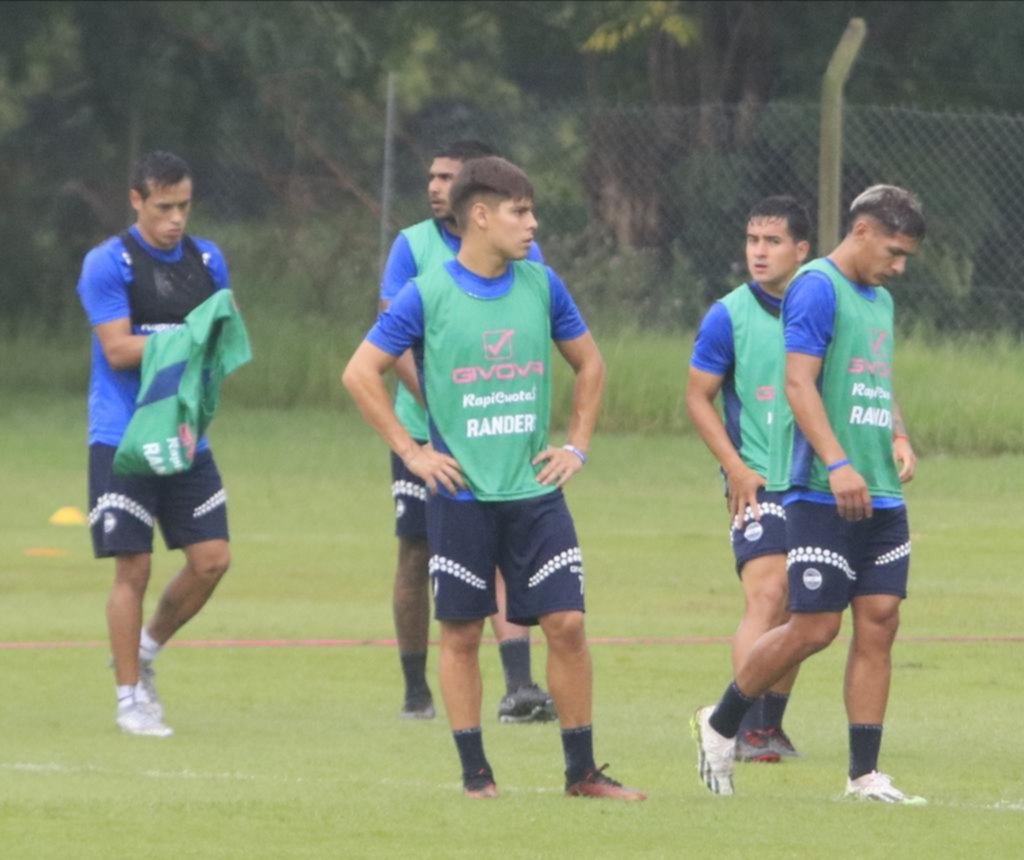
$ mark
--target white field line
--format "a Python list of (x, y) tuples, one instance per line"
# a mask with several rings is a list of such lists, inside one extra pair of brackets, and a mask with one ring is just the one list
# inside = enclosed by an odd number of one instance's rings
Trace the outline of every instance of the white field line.
[(237, 772), (203, 773), (187, 769), (172, 771), (149, 769), (138, 771), (114, 769), (91, 764), (69, 765), (53, 762), (0, 762), (0, 771), (51, 776), (69, 776), (87, 774), (95, 774), (107, 776), (121, 776), (171, 780), (244, 781), (305, 782), (303, 778), (294, 778), (256, 775)]
[[(92, 764), (70, 765), (53, 762), (0, 762), (0, 771), (46, 776), (75, 776), (89, 774), (104, 776), (137, 778), (141, 777), (158, 780), (234, 781), (243, 782), (267, 782), (296, 784), (313, 782), (336, 781), (329, 778), (308, 780), (302, 777), (286, 777), (250, 774), (238, 772), (199, 772), (188, 769), (173, 771), (149, 769), (137, 771), (115, 769)], [(377, 785), (390, 785), (457, 792), (461, 788), (457, 781), (439, 783), (384, 778), (377, 781)], [(502, 794), (561, 794), (563, 789), (556, 787), (524, 787), (502, 784), (500, 790)]]
[[(159, 780), (181, 780), (298, 783), (319, 782), (324, 780), (309, 780), (302, 777), (289, 777), (249, 774), (238, 772), (201, 772), (185, 769), (174, 771), (148, 769), (139, 771), (121, 770), (90, 764), (68, 765), (55, 762), (0, 762), (0, 771), (47, 776), (72, 776), (86, 774), (121, 777), (142, 777)], [(1024, 801), (1003, 800), (992, 803), (976, 803), (953, 801), (930, 801), (927, 807), (990, 812), (1024, 812)], [(458, 790), (458, 782), (433, 783), (426, 781), (414, 781), (382, 778), (376, 784), (429, 789)], [(561, 794), (563, 789), (556, 787), (524, 787), (502, 783), (500, 787), (501, 794)], [(842, 796), (837, 796), (836, 801), (846, 802)]]

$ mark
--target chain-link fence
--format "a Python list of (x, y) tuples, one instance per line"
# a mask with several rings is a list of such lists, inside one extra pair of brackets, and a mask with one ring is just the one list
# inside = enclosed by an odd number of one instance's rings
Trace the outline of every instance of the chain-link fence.
[[(397, 117), (392, 199), (381, 201), (385, 110), (363, 112), (379, 120), (349, 123), (343, 113), (316, 109), (291, 118), (283, 112), (215, 116), (204, 146), (182, 150), (196, 171), (198, 204), (193, 227), (223, 245), (248, 307), (369, 322), (375, 310), (382, 212), (391, 212), (386, 235), (427, 216), (426, 173), (436, 146), (466, 137), (482, 139), (525, 168), (536, 185), (540, 245), (589, 316), (637, 326), (693, 327), (709, 302), (746, 277), (742, 247), (746, 215), (753, 204), (769, 194), (790, 193), (806, 203), (816, 224), (819, 132), (819, 108), (812, 104), (621, 108), (565, 104), (535, 109), (508, 103), (483, 107), (435, 102), (423, 110)], [(921, 195), (930, 233), (898, 289), (898, 323), (958, 332), (1023, 331), (1024, 227), (1024, 116), (925, 112), (913, 109), (846, 106), (842, 195), (846, 206), (864, 187), (881, 181), (904, 185)], [(9, 257), (4, 302), (13, 317), (51, 304), (77, 321), (81, 316), (71, 290), (85, 249), (124, 224), (124, 170), (84, 173), (86, 162), (62, 168), (61, 190), (40, 214), (53, 222), (26, 232), (19, 246), (27, 251)], [(27, 162), (17, 169), (43, 178), (47, 167)], [(26, 275), (13, 278), (20, 260)]]
[[(360, 130), (357, 149), (333, 151), (322, 143), (296, 147), (306, 152), (274, 166), (267, 152), (252, 153), (242, 137), (204, 166), (209, 210), (220, 221), (256, 211), (263, 222), (300, 223), (304, 217), (335, 219), (345, 243), (306, 248), (306, 274), (320, 273), (322, 295), (343, 284), (345, 291), (372, 290), (378, 257), (379, 218), (383, 209), (392, 213), (387, 233), (426, 217), (425, 180), (432, 153), (439, 144), (466, 137), (485, 140), (526, 169), (536, 185), (541, 247), (588, 312), (635, 323), (692, 326), (708, 302), (745, 277), (742, 248), (746, 215), (752, 205), (768, 194), (790, 193), (806, 203), (816, 223), (819, 131), (817, 105), (770, 104), (756, 107), (705, 105), (689, 108), (622, 108), (564, 107), (517, 111), (498, 104), (490, 111), (455, 105), (400, 119), (395, 142), (394, 197), (382, 208), (379, 189), (383, 126)], [(1021, 299), (1024, 179), (1024, 117), (981, 114), (932, 113), (909, 109), (848, 106), (845, 113), (843, 188), (844, 206), (867, 185), (889, 181), (919, 193), (928, 216), (929, 236), (899, 287), (901, 323), (955, 331), (1024, 330)], [(295, 255), (291, 237), (277, 255), (283, 260)], [(261, 257), (275, 250), (263, 240)]]

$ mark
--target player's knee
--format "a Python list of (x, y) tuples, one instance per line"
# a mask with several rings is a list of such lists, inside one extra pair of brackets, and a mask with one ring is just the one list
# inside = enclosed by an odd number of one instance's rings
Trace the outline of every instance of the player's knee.
[(115, 581), (118, 586), (127, 587), (139, 592), (145, 592), (151, 572), (151, 557), (147, 554), (133, 554), (133, 555), (116, 556), (115, 575)]
[(798, 614), (793, 615), (788, 623), (789, 627), (796, 632), (808, 655), (815, 653), (827, 647), (837, 636), (841, 627), (841, 617), (836, 613), (821, 613), (812, 615)]
[(778, 583), (765, 583), (747, 597), (747, 615), (754, 620), (758, 621), (766, 628), (776, 627), (786, 622), (789, 616), (788, 605), (788, 588), (785, 582)]
[(541, 621), (541, 625), (547, 639), (550, 648), (561, 649), (578, 649), (586, 646), (586, 639), (583, 613), (578, 611), (566, 611), (552, 613), (543, 617)]
[(399, 538), (398, 563), (396, 577), (399, 581), (410, 585), (422, 583), (428, 575), (429, 553), (428, 545), (425, 540), (416, 540), (405, 538)]
[(897, 634), (899, 626), (899, 617), (898, 612), (890, 615), (874, 618), (867, 622), (858, 623), (855, 627), (854, 640), (854, 647), (860, 650), (888, 651), (891, 647)]
[(838, 635), (840, 628), (840, 623), (837, 619), (836, 621), (825, 621), (818, 625), (812, 628), (812, 634), (810, 641), (816, 650), (822, 650), (832, 643)]
[(479, 621), (457, 622), (441, 622), (441, 647), (443, 651), (458, 656), (473, 655), (478, 651), (482, 637), (483, 625), (483, 618)]
[(206, 553), (192, 560), (190, 565), (195, 575), (202, 579), (215, 583), (220, 580), (230, 567), (230, 553), (226, 548), (222, 551)]

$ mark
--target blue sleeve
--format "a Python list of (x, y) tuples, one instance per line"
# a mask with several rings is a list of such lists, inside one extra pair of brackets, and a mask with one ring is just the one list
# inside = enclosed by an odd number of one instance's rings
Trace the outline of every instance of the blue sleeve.
[(714, 375), (725, 376), (733, 368), (735, 361), (734, 339), (731, 318), (726, 307), (721, 302), (717, 302), (709, 308), (702, 321), (697, 334), (690, 363), (691, 367)]
[(551, 327), (552, 339), (558, 341), (567, 341), (577, 339), (589, 330), (567, 288), (558, 276), (550, 267), (546, 267), (549, 276), (550, 292)]
[(382, 301), (392, 301), (409, 280), (413, 279), (418, 274), (411, 247), (407, 239), (403, 234), (398, 234), (392, 245), (385, 266), (380, 286), (379, 297)]
[(413, 281), (409, 281), (397, 294), (366, 336), (367, 341), (394, 356), (399, 356), (415, 344), (423, 340), (424, 332), (424, 317), (422, 301), (419, 290)]
[(230, 289), (230, 278), (227, 263), (222, 251), (215, 243), (207, 239), (193, 237), (197, 247), (204, 256), (204, 262), (218, 289)]
[(93, 249), (86, 255), (77, 287), (78, 294), (91, 326), (95, 326), (131, 316), (127, 287), (119, 260), (119, 250), (122, 246), (119, 240), (111, 240)]
[(823, 357), (832, 339), (835, 313), (835, 293), (831, 282), (825, 275), (815, 272), (808, 272), (797, 279), (789, 286), (784, 297), (782, 310), (786, 351)]
[(530, 244), (526, 259), (533, 262), (544, 264), (545, 261), (539, 245), (535, 241)]

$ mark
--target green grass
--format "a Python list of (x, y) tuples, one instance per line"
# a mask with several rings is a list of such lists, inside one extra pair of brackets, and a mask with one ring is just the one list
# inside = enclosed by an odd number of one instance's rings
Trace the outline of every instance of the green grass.
[[(4, 680), (0, 758), (0, 856), (15, 858), (403, 858), (464, 857), (969, 858), (1017, 855), (1024, 812), (1024, 783), (1015, 744), (1024, 697), (1018, 682), (1022, 643), (921, 641), (938, 636), (1021, 636), (1019, 560), (1024, 552), (1017, 501), (1024, 456), (925, 458), (908, 492), (915, 545), (910, 599), (905, 606), (882, 760), (899, 784), (931, 798), (925, 809), (898, 809), (836, 803), (844, 779), (846, 738), (841, 699), (842, 643), (805, 665), (786, 722), (805, 757), (779, 767), (741, 766), (736, 799), (715, 799), (698, 784), (686, 722), (694, 707), (716, 699), (730, 676), (727, 644), (594, 644), (596, 752), (620, 778), (652, 794), (642, 806), (573, 801), (560, 797), (561, 753), (553, 726), (499, 726), (494, 715), (501, 688), (497, 649), (485, 645), (485, 741), (504, 796), (495, 803), (472, 803), (459, 796), (456, 752), (443, 720), (412, 724), (398, 720), (400, 673), (394, 648), (170, 648), (158, 660), (160, 686), (176, 736), (166, 741), (120, 737), (113, 727), (113, 687), (102, 642), (111, 563), (91, 560), (85, 528), (48, 525), (48, 517), (59, 505), (85, 505), (84, 404), (80, 399), (8, 397), (0, 424), (0, 443), (7, 452), (0, 518), (1, 641), (79, 641), (77, 648), (0, 650), (0, 675)], [(390, 591), (394, 552), (384, 446), (350, 415), (339, 410), (240, 409), (229, 397), (211, 435), (230, 494), (234, 565), (213, 602), (181, 635), (187, 640), (336, 638), (385, 639), (391, 636)], [(589, 633), (594, 637), (728, 637), (738, 618), (741, 598), (731, 565), (717, 477), (709, 455), (689, 436), (605, 433), (596, 438), (589, 464), (568, 490), (586, 560)], [(174, 553), (158, 552), (150, 601), (179, 563)], [(32, 547), (66, 550), (62, 557), (26, 556)], [(544, 647), (537, 643), (533, 665), (543, 667)]]
[[(1024, 343), (1009, 337), (943, 339), (921, 333), (899, 339), (895, 390), (919, 454), (996, 454), (1024, 452), (1024, 421), (1020, 421), (1020, 404), (1024, 401)], [(241, 298), (253, 344), (255, 361), (224, 383), (227, 400), (248, 407), (320, 407), (355, 413), (340, 383), (341, 371), (373, 320), (368, 306), (362, 320), (329, 312), (296, 314), (245, 303), (244, 293)], [(685, 414), (684, 395), (693, 334), (687, 331), (671, 332), (623, 328), (621, 322), (614, 327), (595, 324), (594, 332), (606, 361), (608, 373), (601, 428), (605, 432), (695, 435)], [(18, 394), (42, 391), (79, 394), (88, 388), (89, 334), (84, 321), (55, 333), (29, 323), (0, 332), (0, 393)], [(568, 415), (573, 379), (562, 360), (555, 359), (554, 414)]]

